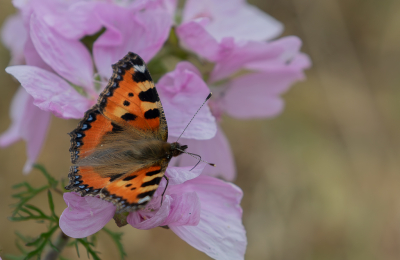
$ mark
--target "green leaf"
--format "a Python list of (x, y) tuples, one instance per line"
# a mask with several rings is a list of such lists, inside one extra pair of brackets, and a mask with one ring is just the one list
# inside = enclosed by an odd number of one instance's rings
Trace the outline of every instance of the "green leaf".
[(99, 256), (98, 255), (99, 252), (96, 251), (92, 249), (93, 244), (89, 242), (88, 242), (87, 238), (82, 238), (84, 239), (75, 239), (86, 248), (88, 256), (90, 259), (89, 255), (91, 255), (92, 256), (94, 260), (101, 260)]
[(86, 46), (88, 50), (92, 53), (93, 47), (94, 42), (106, 31), (106, 28), (102, 27), (99, 31), (94, 34), (90, 35), (88, 35), (80, 39), (81, 42)]
[(57, 186), (58, 182), (58, 181), (53, 178), (47, 171), (44, 166), (43, 166), (39, 164), (34, 164), (33, 167), (41, 171), (42, 173), (46, 178), (50, 187), (53, 188)]
[(104, 227), (102, 230), (106, 232), (113, 240), (116, 245), (120, 255), (121, 259), (122, 260), (123, 260), (126, 255), (127, 257), (126, 251), (125, 253), (124, 248), (122, 242), (121, 243), (123, 233), (117, 232), (113, 232), (110, 230)]
[(50, 209), (53, 217), (58, 224), (58, 221), (59, 219), (55, 212), (55, 208), (52, 194), (50, 190), (48, 190), (48, 200)]
[(77, 253), (79, 259), (80, 257), (78, 245), (78, 242), (79, 241), (75, 240), (75, 246)]

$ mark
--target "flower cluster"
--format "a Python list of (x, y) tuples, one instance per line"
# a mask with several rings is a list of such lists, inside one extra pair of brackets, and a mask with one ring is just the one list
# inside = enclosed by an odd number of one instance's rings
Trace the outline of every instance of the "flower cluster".
[[(282, 110), (284, 105), (281, 96), (293, 83), (304, 78), (303, 71), (311, 65), (308, 57), (300, 52), (301, 42), (297, 37), (291, 36), (273, 40), (283, 29), (279, 22), (243, 0), (200, 1), (187, 0), (182, 10), (178, 10), (176, 0), (73, 0), (13, 0), (14, 5), (20, 12), (7, 20), (2, 31), (3, 44), (11, 51), (11, 66), (5, 70), (22, 84), (12, 102), (11, 109), (12, 126), (0, 136), (0, 146), (7, 146), (20, 139), (26, 140), (28, 158), (23, 172), (28, 173), (39, 154), (47, 133), (51, 114), (61, 118), (81, 118), (86, 110), (95, 104), (98, 95), (103, 89), (112, 72), (111, 66), (130, 51), (137, 53), (148, 63), (159, 56), (168, 56), (178, 60), (175, 69), (163, 74), (156, 84), (165, 112), (169, 130), (169, 142), (175, 141), (210, 91), (214, 94), (208, 105), (199, 112), (194, 121), (182, 136), (181, 143), (188, 145), (190, 151), (201, 155), (205, 159), (217, 164), (216, 169), (200, 165), (190, 172), (193, 162), (190, 156), (181, 156), (173, 160), (166, 172), (170, 182), (161, 205), (161, 194), (166, 184), (164, 179), (152, 200), (144, 209), (128, 214), (126, 221), (137, 229), (148, 229), (160, 226), (166, 226), (192, 246), (216, 259), (243, 259), (246, 247), (245, 230), (241, 222), (242, 212), (240, 205), (242, 193), (238, 187), (214, 177), (221, 177), (228, 181), (234, 180), (236, 174), (233, 157), (227, 139), (218, 124), (225, 113), (238, 119), (276, 117)], [(64, 200), (68, 204), (60, 219), (60, 227), (70, 237), (85, 237), (99, 231), (115, 215), (115, 205), (95, 197), (81, 197), (74, 193), (64, 193)], [(188, 56), (200, 62), (198, 67), (187, 61)], [(172, 46), (175, 38), (180, 45)]]

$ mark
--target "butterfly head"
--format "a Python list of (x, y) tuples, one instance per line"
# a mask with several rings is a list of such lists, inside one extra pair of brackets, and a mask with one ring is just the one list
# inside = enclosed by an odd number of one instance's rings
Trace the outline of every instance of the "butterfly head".
[(171, 143), (171, 147), (170, 154), (167, 154), (168, 157), (167, 158), (169, 159), (173, 157), (175, 157), (183, 153), (188, 147), (187, 145), (180, 145), (179, 143), (175, 142), (173, 143)]

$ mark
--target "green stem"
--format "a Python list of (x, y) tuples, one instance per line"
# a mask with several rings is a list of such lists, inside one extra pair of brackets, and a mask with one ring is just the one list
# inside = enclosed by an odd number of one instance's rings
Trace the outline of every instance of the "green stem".
[(44, 259), (45, 260), (55, 260), (57, 259), (59, 255), (67, 244), (69, 237), (62, 232), (61, 232), (57, 238), (56, 243), (55, 241), (54, 245), (58, 250), (58, 251), (53, 248), (50, 248)]

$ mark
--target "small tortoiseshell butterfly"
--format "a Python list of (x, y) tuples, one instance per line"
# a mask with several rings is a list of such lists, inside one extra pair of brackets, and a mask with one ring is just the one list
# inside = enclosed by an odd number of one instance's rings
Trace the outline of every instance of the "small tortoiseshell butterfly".
[(160, 99), (148, 70), (144, 62), (137, 54), (129, 53), (121, 60), (112, 66), (113, 74), (104, 91), (100, 94), (97, 104), (87, 111), (76, 129), (70, 133), (71, 139), (70, 151), (72, 164), (69, 174), (69, 184), (65, 189), (77, 192), (82, 196), (94, 196), (98, 195), (104, 200), (112, 202), (117, 208), (117, 212), (132, 211), (142, 208), (150, 201), (160, 182), (172, 157), (180, 155), (188, 146), (176, 143), (167, 143), (168, 131), (166, 119)]

